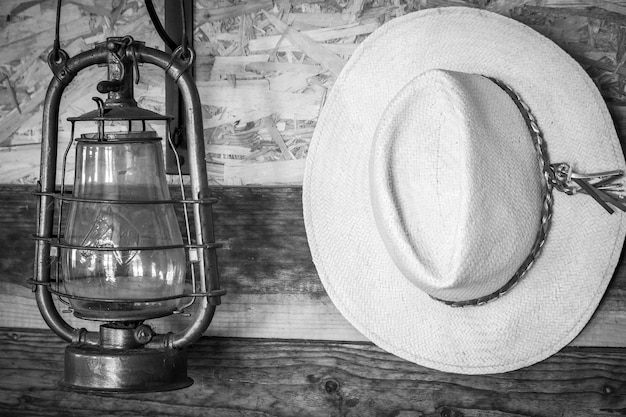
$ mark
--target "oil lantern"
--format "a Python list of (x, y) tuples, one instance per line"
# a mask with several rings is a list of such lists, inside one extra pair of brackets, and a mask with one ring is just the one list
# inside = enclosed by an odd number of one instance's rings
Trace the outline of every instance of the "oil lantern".
[[(62, 49), (54, 49), (47, 60), (54, 74), (44, 102), (40, 183), (37, 191), (38, 207), (34, 285), (38, 306), (47, 325), (70, 345), (66, 346), (64, 375), (60, 385), (74, 389), (113, 391), (156, 391), (183, 388), (194, 382), (187, 375), (187, 346), (198, 339), (208, 327), (224, 292), (220, 289), (213, 229), (212, 204), (216, 201), (210, 195), (206, 171), (201, 108), (197, 90), (188, 70), (193, 60), (193, 50), (186, 48), (170, 54), (153, 49), (127, 36), (109, 38), (92, 49), (70, 58)], [(139, 107), (133, 96), (134, 82), (138, 77), (139, 66), (145, 64), (159, 66), (178, 86), (184, 105), (190, 184), (185, 187), (179, 174), (180, 191), (172, 198), (164, 169), (163, 147), (168, 144), (171, 118)], [(96, 85), (99, 92), (107, 95), (106, 101), (95, 97), (94, 110), (68, 119), (71, 124), (71, 137), (67, 149), (58, 148), (58, 121), (60, 100), (65, 89), (80, 71), (95, 64), (107, 68), (107, 76)], [(189, 325), (181, 331), (159, 334), (145, 321), (183, 312), (187, 309), (193, 312)], [(58, 305), (80, 319), (100, 322), (98, 331), (74, 328), (62, 315)], [(66, 163), (70, 151), (76, 155), (73, 185), (66, 184)], [(165, 139), (146, 127), (148, 121), (164, 121)], [(74, 137), (76, 123), (85, 123), (93, 127), (93, 132)], [(61, 165), (61, 176), (57, 179), (57, 165)]]

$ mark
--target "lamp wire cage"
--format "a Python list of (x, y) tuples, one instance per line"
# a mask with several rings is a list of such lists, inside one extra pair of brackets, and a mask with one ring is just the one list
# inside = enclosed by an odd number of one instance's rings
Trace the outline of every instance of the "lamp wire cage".
[[(208, 242), (198, 246), (192, 238), (192, 232), (189, 219), (189, 206), (195, 204), (204, 204), (211, 205), (217, 203), (218, 199), (213, 197), (201, 199), (186, 198), (186, 194), (180, 161), (178, 153), (171, 139), (171, 118), (167, 117), (165, 130), (166, 142), (174, 156), (178, 170), (176, 177), (180, 192), (182, 198), (165, 200), (133, 200), (80, 198), (72, 196), (66, 185), (68, 156), (75, 143), (75, 123), (88, 120), (70, 120), (71, 126), (70, 139), (63, 155), (61, 180), (59, 189), (52, 193), (37, 191), (34, 195), (51, 197), (55, 203), (55, 235), (45, 239), (50, 244), (51, 275), (49, 283), (45, 284), (31, 280), (34, 285), (46, 285), (49, 292), (57, 296), (58, 300), (68, 308), (63, 313), (72, 313), (72, 308), (68, 299), (97, 302), (142, 303), (163, 301), (183, 298), (190, 299), (187, 303), (172, 312), (172, 314), (178, 314), (191, 315), (185, 312), (195, 301), (199, 297), (218, 297), (225, 294), (224, 290), (203, 291), (198, 287), (197, 270), (199, 262), (199, 251), (217, 249), (222, 247), (222, 243)], [(189, 271), (191, 292), (176, 295), (154, 298), (111, 299), (87, 297), (69, 294), (62, 289), (60, 251), (67, 249), (73, 249), (95, 251), (111, 251), (110, 247), (98, 247), (68, 244), (63, 242), (63, 227), (65, 222), (64, 209), (67, 204), (72, 202), (98, 203), (105, 204), (170, 204), (179, 205), (182, 209), (185, 244), (176, 245), (115, 247), (116, 251), (163, 250), (181, 248), (185, 248), (187, 261), (191, 267)], [(99, 122), (103, 123), (107, 121), (107, 117), (99, 116)], [(149, 120), (142, 119), (142, 131), (146, 131), (145, 122)], [(34, 236), (34, 240), (45, 240), (40, 237)]]
[[(193, 50), (187, 46), (170, 54), (148, 47), (129, 36), (110, 38), (87, 51), (70, 58), (63, 50), (54, 48), (47, 59), (54, 75), (48, 88), (43, 108), (41, 167), (39, 187), (35, 194), (38, 201), (38, 217), (35, 238), (36, 246), (33, 284), (38, 307), (47, 325), (61, 338), (71, 343), (66, 349), (64, 377), (59, 384), (75, 389), (114, 391), (152, 391), (182, 388), (194, 382), (187, 376), (186, 347), (198, 339), (207, 329), (225, 291), (220, 288), (216, 251), (221, 245), (215, 242), (212, 207), (217, 200), (210, 195), (205, 159), (201, 105), (197, 89), (189, 71), (194, 59)], [(62, 273), (59, 259), (64, 250), (84, 250), (95, 251), (112, 249), (72, 244), (64, 240), (65, 205), (78, 202), (117, 205), (149, 204), (160, 205), (175, 205), (183, 219), (183, 244), (115, 247), (121, 251), (184, 249), (191, 281), (184, 293), (160, 297), (107, 299), (80, 296), (63, 291)], [(156, 200), (101, 198), (86, 198), (72, 195), (66, 184), (66, 169), (69, 152), (75, 145), (75, 123), (84, 121), (95, 122), (98, 128), (97, 138), (102, 141), (107, 134), (106, 124), (112, 122), (128, 122), (128, 132), (133, 131), (133, 122), (141, 122), (141, 132), (146, 132), (146, 121), (165, 121), (165, 141), (175, 155), (178, 169), (178, 182), (181, 198)], [(55, 297), (68, 307), (62, 312), (71, 312), (71, 300), (122, 303), (150, 303), (182, 298), (182, 305), (168, 314), (189, 314), (184, 311), (196, 303), (194, 317), (184, 330), (158, 335), (142, 320), (125, 319), (105, 320), (98, 333), (72, 327), (61, 315), (55, 304)], [(181, 173), (181, 164), (171, 137), (170, 117), (139, 108), (133, 97), (133, 81), (139, 81), (139, 65), (150, 64), (163, 69), (166, 75), (176, 82), (185, 105), (184, 121), (186, 128), (190, 182), (188, 194)], [(98, 108), (81, 116), (68, 118), (71, 124), (70, 140), (62, 155), (60, 187), (57, 187), (58, 131), (59, 107), (63, 91), (80, 71), (94, 65), (108, 67), (108, 79), (98, 84), (98, 92), (108, 94), (107, 102), (95, 97)], [(104, 376), (92, 371), (96, 368), (106, 369)]]

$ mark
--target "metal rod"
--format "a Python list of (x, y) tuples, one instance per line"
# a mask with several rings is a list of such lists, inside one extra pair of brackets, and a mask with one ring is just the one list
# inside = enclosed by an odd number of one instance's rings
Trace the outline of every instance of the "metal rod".
[(131, 246), (121, 247), (95, 246), (75, 245), (62, 243), (58, 241), (50, 240), (37, 237), (33, 237), (34, 240), (48, 240), (49, 246), (67, 249), (92, 251), (107, 252), (151, 250), (162, 250), (186, 248), (191, 249), (209, 249), (222, 247), (222, 243), (206, 243), (202, 245), (192, 244), (178, 244), (155, 246)]
[[(171, 139), (171, 122), (167, 120), (165, 132), (167, 138), (167, 142), (176, 163), (177, 170), (181, 195), (183, 200), (187, 199), (183, 182), (182, 171), (180, 157)], [(188, 208), (188, 204), (183, 204), (183, 210), (185, 225), (185, 233), (188, 244), (192, 243), (190, 228)], [(197, 282), (196, 283), (195, 265), (198, 257), (196, 253), (195, 259), (190, 264), (191, 267), (190, 272), (192, 284), (192, 287), (195, 291)], [(184, 308), (190, 307), (188, 305)]]
[(46, 195), (55, 199), (72, 202), (96, 203), (117, 204), (193, 204), (214, 204), (218, 202), (218, 198), (200, 199), (195, 200), (189, 199), (150, 200), (131, 200), (109, 199), (100, 199), (76, 197), (69, 195), (64, 195), (64, 191), (63, 189), (58, 193), (34, 192), (35, 195)]
[[(145, 303), (165, 301), (188, 298), (196, 298), (212, 296), (215, 294), (207, 293), (185, 293), (176, 295), (152, 298), (136, 298), (131, 299), (109, 298), (102, 298), (88, 297), (72, 295), (62, 291), (51, 289), (49, 286), (49, 291), (60, 297), (77, 300), (107, 303)], [(33, 281), (29, 281), (35, 285), (43, 285)]]
[[(166, 70), (168, 76), (177, 81), (178, 87), (185, 105), (184, 113), (188, 148), (189, 169), (190, 173), (192, 198), (199, 198), (203, 199), (211, 197), (208, 185), (204, 147), (202, 114), (200, 98), (191, 74), (186, 71), (186, 67), (177, 61), (172, 62), (172, 56), (161, 51), (146, 47), (142, 47), (138, 49), (140, 61), (154, 64)], [(172, 338), (172, 346), (177, 347), (183, 347), (191, 343), (201, 336), (208, 327), (212, 319), (219, 297), (199, 299), (194, 322), (184, 330), (174, 334)], [(200, 292), (211, 292), (219, 289), (219, 280), (215, 250), (201, 250), (199, 259), (200, 285)], [(202, 245), (205, 241), (214, 241), (212, 210), (203, 205), (193, 205), (196, 236), (196, 244)]]
[[(45, 193), (53, 192), (55, 188), (58, 136), (58, 123), (60, 102), (64, 89), (78, 72), (88, 66), (106, 62), (107, 51), (101, 48), (81, 53), (67, 61), (64, 68), (58, 71), (50, 83), (46, 95), (43, 106), (41, 169), (40, 180), (40, 192)], [(60, 315), (54, 304), (52, 295), (44, 285), (38, 285), (35, 289), (35, 298), (43, 319), (53, 332), (66, 341), (73, 341), (80, 337), (84, 330), (72, 328)], [(38, 202), (38, 211), (37, 236), (51, 239), (53, 232), (54, 199), (47, 195), (41, 195)], [(36, 241), (35, 272), (35, 280), (39, 282), (50, 282), (50, 242), (45, 240)]]

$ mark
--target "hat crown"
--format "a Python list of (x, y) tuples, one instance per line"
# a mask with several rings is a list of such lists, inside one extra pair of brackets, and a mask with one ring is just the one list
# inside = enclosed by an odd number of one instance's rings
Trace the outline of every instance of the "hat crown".
[(493, 81), (480, 75), (435, 69), (425, 72), (408, 83), (389, 104), (381, 118), (373, 141), (370, 164), (371, 203), (378, 231), (389, 254), (402, 274), (415, 285), (433, 297), (451, 301), (461, 301), (482, 297), (497, 291), (508, 282), (531, 252), (541, 223), (543, 195), (539, 157), (524, 119), (512, 98)]

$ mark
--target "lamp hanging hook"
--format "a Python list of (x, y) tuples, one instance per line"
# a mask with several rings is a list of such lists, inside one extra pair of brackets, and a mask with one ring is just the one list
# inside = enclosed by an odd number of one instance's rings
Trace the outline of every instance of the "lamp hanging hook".
[(55, 37), (52, 49), (48, 55), (48, 64), (54, 75), (57, 80), (65, 85), (67, 85), (75, 75), (66, 65), (70, 58), (66, 51), (61, 48), (60, 43), (60, 26), (61, 4), (61, 0), (57, 0), (55, 33)]
[(183, 64), (182, 71), (179, 72), (177, 76), (174, 77), (174, 79), (177, 83), (179, 77), (185, 72), (192, 66), (195, 59), (195, 53), (193, 49), (189, 47), (185, 50), (185, 48), (181, 45), (174, 50), (171, 55), (171, 58), (165, 70), (166, 74), (168, 72), (174, 63), (177, 60)]
[(59, 61), (59, 52), (61, 51), (60, 42), (60, 26), (61, 4), (61, 0), (57, 0), (56, 14), (55, 27), (55, 38), (53, 44), (53, 57), (55, 61)]
[(58, 71), (58, 69), (64, 67), (69, 58), (67, 52), (62, 49), (60, 45), (60, 26), (61, 8), (62, 0), (57, 0), (56, 14), (55, 27), (55, 36), (52, 49), (48, 57), (48, 63), (50, 67), (56, 75)]

